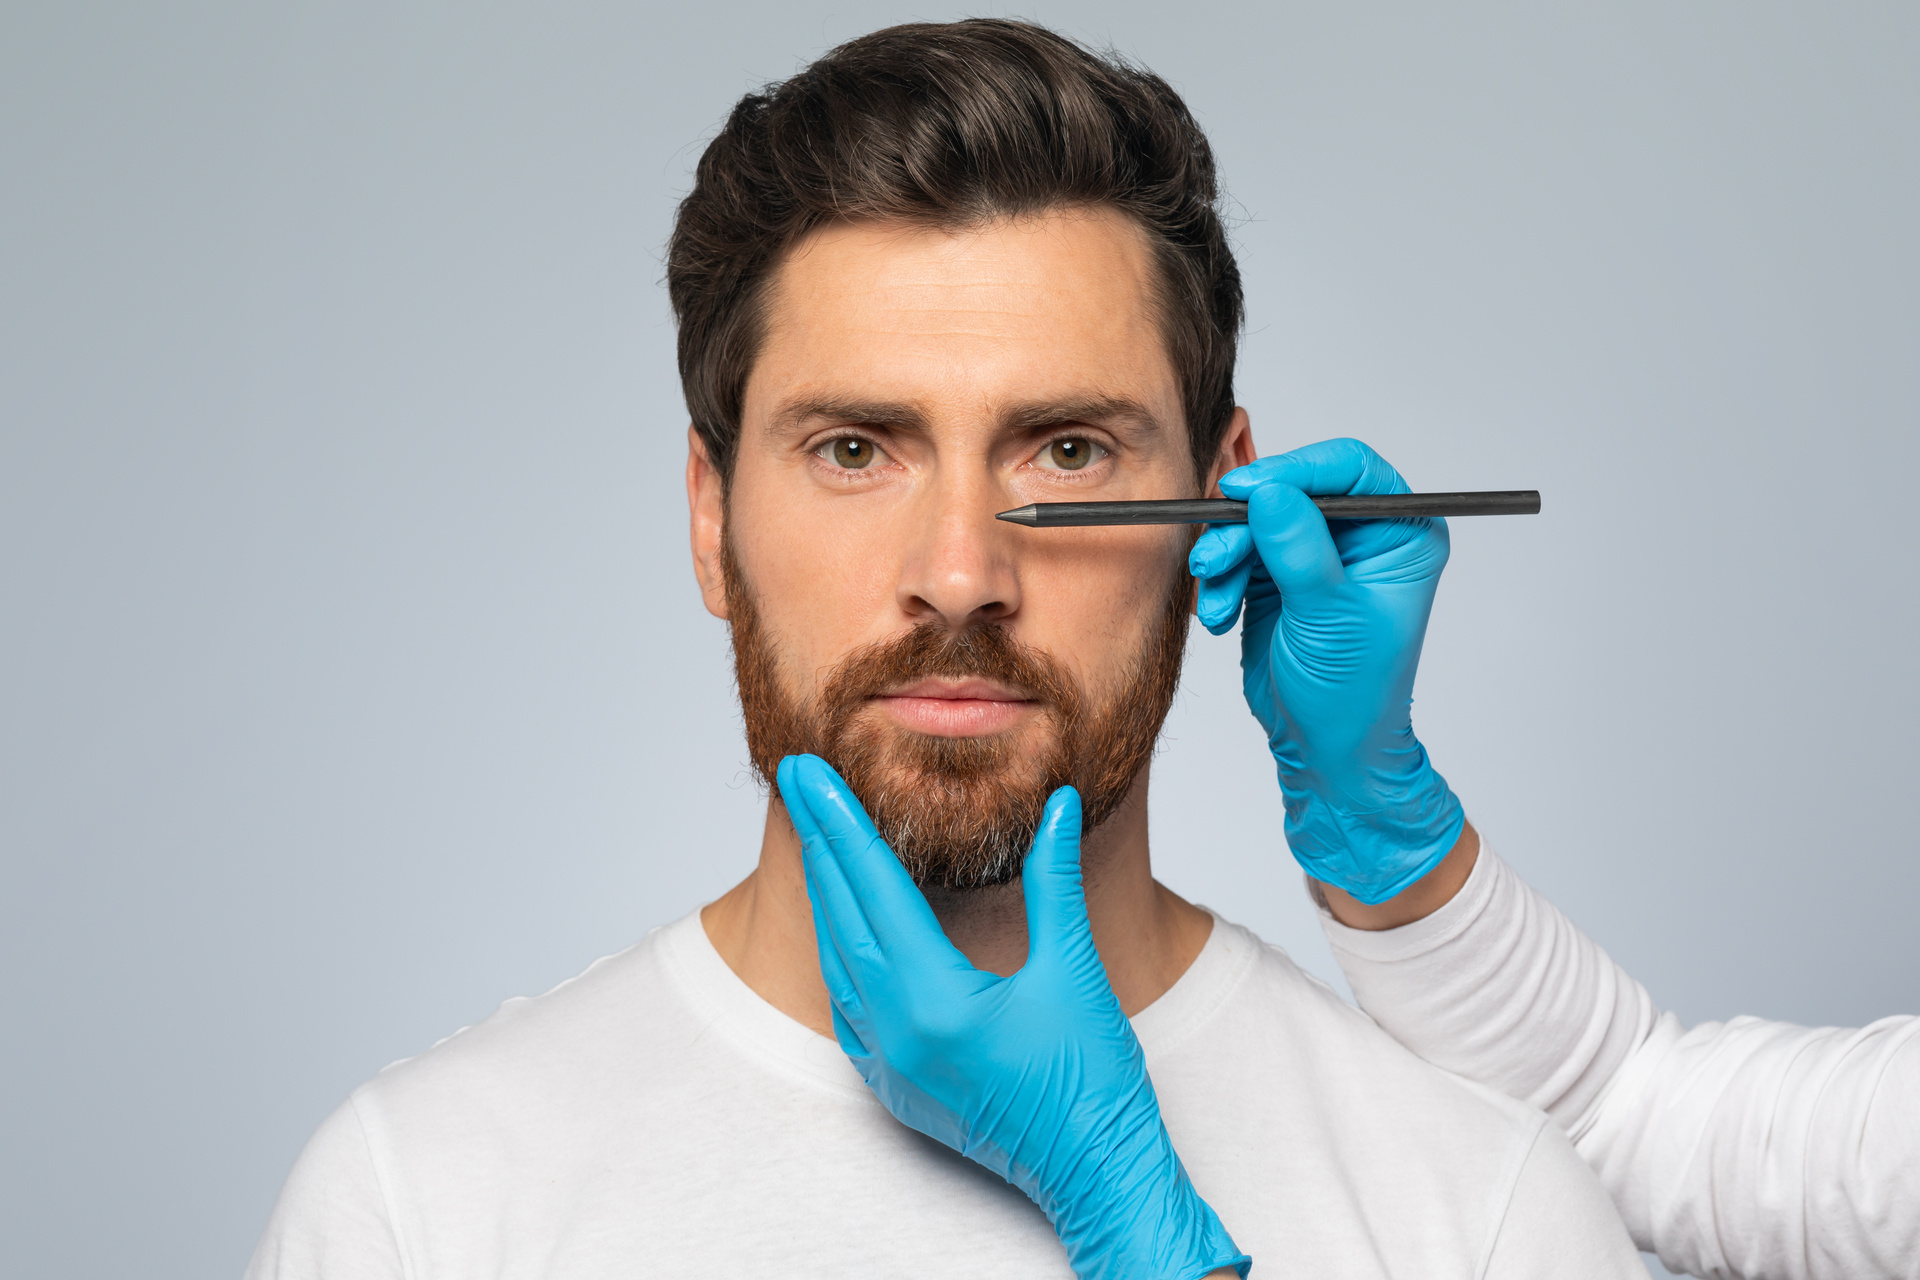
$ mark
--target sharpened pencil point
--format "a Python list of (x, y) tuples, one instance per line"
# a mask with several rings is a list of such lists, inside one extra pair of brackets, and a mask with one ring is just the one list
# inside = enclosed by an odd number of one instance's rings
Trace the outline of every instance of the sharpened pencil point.
[(1002, 512), (997, 514), (997, 519), (1031, 527), (1037, 526), (1039, 514), (1037, 504), (1030, 504), (1026, 506)]

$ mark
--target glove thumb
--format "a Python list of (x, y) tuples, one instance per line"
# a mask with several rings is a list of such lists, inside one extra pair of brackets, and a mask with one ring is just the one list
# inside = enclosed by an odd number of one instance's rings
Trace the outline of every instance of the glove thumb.
[(1090, 941), (1091, 936), (1080, 866), (1082, 807), (1078, 791), (1069, 786), (1057, 789), (1047, 802), (1031, 849), (1023, 865), (1022, 878), (1028, 925), (1028, 962), (1058, 960)]

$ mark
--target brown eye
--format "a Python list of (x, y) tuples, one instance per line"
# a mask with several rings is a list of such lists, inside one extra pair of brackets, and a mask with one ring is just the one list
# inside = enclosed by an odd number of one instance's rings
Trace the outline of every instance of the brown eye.
[(865, 439), (856, 437), (843, 437), (835, 440), (832, 445), (832, 458), (837, 465), (849, 469), (865, 469), (873, 459), (875, 452), (873, 445)]
[(1065, 470), (1077, 470), (1086, 466), (1094, 457), (1094, 447), (1090, 441), (1083, 438), (1063, 438), (1052, 443), (1049, 450), (1050, 458), (1055, 467)]

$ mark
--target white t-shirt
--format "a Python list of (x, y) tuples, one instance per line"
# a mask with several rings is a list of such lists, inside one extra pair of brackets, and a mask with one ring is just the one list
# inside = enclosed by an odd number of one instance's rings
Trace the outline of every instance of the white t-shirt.
[(1687, 1028), (1485, 846), (1468, 880), (1452, 901), (1421, 921), (1389, 932), (1355, 932), (1322, 915), (1330, 940), (1363, 1008), (1422, 1057), (1546, 1109), (1599, 1173), (1639, 1244), (1678, 1272), (1753, 1280), (1920, 1280), (1920, 1017), (1887, 1018), (1861, 1029), (1806, 1028), (1745, 1017)]
[[(1063, 1250), (1037, 1207), (993, 1174), (896, 1122), (871, 1095), (836, 1045), (777, 1011), (744, 985), (712, 948), (696, 913), (538, 998), (511, 1000), (489, 1019), (376, 1076), (322, 1125), (295, 1166), (248, 1272), (251, 1280), (558, 1280), (709, 1275), (984, 1277), (1070, 1277)], [(1425, 1064), (1247, 930), (1218, 919), (1199, 958), (1167, 993), (1133, 1019), (1173, 1141), (1198, 1188), (1263, 1275), (1363, 1280), (1644, 1278), (1646, 1272), (1596, 1178), (1540, 1112)]]

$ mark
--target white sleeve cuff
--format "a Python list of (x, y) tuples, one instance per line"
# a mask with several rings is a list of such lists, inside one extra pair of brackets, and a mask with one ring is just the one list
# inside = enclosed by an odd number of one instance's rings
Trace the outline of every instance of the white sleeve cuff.
[(1323, 928), (1334, 951), (1371, 964), (1402, 962), (1432, 952), (1459, 937), (1487, 910), (1502, 879), (1512, 873), (1482, 837), (1476, 861), (1461, 889), (1446, 904), (1422, 919), (1388, 930), (1361, 930), (1344, 925), (1334, 918), (1316, 882), (1307, 877), (1308, 890), (1317, 907)]

